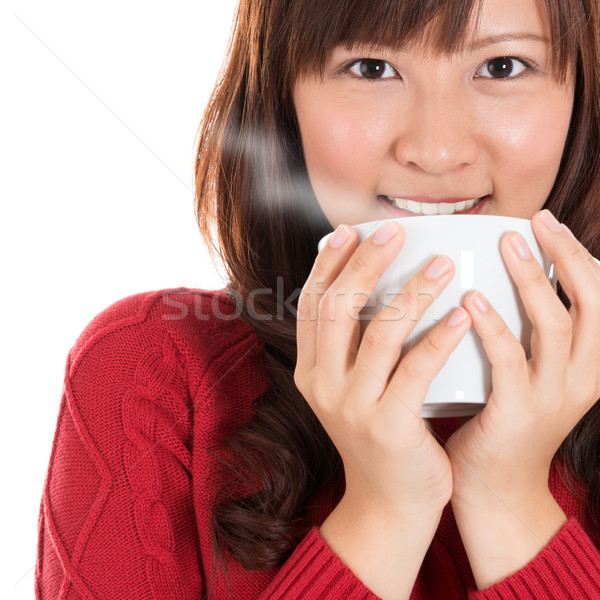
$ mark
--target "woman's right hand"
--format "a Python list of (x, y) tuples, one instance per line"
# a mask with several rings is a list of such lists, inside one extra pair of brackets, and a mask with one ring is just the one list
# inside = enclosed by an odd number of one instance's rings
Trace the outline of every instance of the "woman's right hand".
[[(348, 225), (338, 229), (319, 254), (298, 302), (296, 384), (327, 432), (340, 454), (344, 465), (346, 488), (343, 500), (351, 515), (372, 516), (384, 523), (437, 521), (452, 492), (452, 469), (447, 455), (419, 414), (430, 383), (472, 324), (465, 308), (459, 308), (437, 325), (399, 361), (403, 343), (427, 308), (453, 278), (454, 266), (448, 257), (438, 257), (429, 262), (370, 323), (361, 340), (359, 315), (383, 273), (402, 248), (405, 232), (399, 224), (389, 221), (359, 245), (356, 232)], [(348, 235), (340, 246), (336, 247), (330, 242), (340, 239), (340, 230)]]

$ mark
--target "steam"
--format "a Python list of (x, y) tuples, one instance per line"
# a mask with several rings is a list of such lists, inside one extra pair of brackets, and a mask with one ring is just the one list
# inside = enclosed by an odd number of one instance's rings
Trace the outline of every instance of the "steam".
[(260, 203), (267, 213), (291, 211), (292, 215), (303, 215), (308, 221), (310, 227), (323, 228), (327, 221), (320, 207), (309, 178), (304, 162), (300, 140), (282, 140), (275, 132), (269, 133), (265, 127), (256, 128), (230, 133), (225, 137), (223, 147), (226, 155), (246, 170), (247, 179), (250, 184), (248, 201)]

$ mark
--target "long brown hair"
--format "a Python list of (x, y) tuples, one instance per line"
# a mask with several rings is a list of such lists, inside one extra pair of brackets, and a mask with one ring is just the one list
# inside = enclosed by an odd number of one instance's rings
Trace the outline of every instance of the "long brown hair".
[[(431, 24), (431, 42), (440, 53), (459, 50), (480, 0), (240, 0), (226, 64), (209, 103), (200, 130), (195, 168), (197, 220), (210, 249), (225, 265), (232, 293), (242, 300), (242, 317), (264, 342), (271, 385), (256, 404), (253, 418), (224, 441), (223, 476), (213, 510), (211, 525), (216, 557), (223, 562), (226, 551), (250, 570), (270, 569), (282, 564), (311, 526), (306, 507), (324, 485), (343, 492), (343, 470), (338, 452), (292, 381), (296, 360), (296, 300), (316, 257), (318, 240), (332, 229), (318, 205), (308, 179), (292, 97), (293, 85), (299, 75), (322, 72), (326, 56), (337, 45), (358, 42), (395, 46), (418, 38)], [(546, 205), (594, 255), (600, 256), (600, 62), (598, 8), (597, 0), (546, 0), (553, 44), (551, 57), (559, 79), (576, 70), (576, 94), (571, 124), (560, 169)], [(569, 473), (587, 486), (589, 514), (600, 526), (600, 404), (588, 412), (559, 449)], [(251, 312), (246, 304), (251, 292), (258, 289), (271, 291), (253, 297)]]

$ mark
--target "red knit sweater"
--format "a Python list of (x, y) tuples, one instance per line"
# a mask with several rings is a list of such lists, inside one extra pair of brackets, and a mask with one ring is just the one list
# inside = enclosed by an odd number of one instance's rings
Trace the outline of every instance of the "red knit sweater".
[[(334, 507), (337, 492), (325, 493), (311, 517), (315, 525), (281, 569), (265, 572), (248, 572), (233, 562), (230, 566), (230, 595), (219, 575), (210, 589), (212, 558), (209, 521), (216, 469), (208, 449), (250, 417), (252, 403), (265, 390), (267, 380), (261, 340), (237, 318), (236, 308), (223, 293), (180, 288), (133, 295), (112, 305), (90, 322), (74, 345), (67, 360), (62, 401), (41, 505), (36, 580), (36, 599), (198, 600), (202, 598), (247, 600), (258, 599), (372, 599), (376, 598), (339, 559), (320, 536), (318, 527)], [(600, 598), (600, 554), (587, 535), (596, 535), (583, 510), (561, 481), (564, 473), (556, 462), (550, 471), (550, 489), (569, 519), (544, 550), (528, 565), (494, 586), (478, 592), (449, 504), (444, 511), (439, 527), (422, 565), (410, 600), (501, 599)], [(458, 426), (459, 419), (434, 419), (433, 426), (444, 441)]]

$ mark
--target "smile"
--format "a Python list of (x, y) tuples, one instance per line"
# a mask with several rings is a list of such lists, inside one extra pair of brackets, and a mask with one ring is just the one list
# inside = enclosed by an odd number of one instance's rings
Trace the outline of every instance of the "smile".
[(395, 198), (387, 196), (386, 199), (397, 208), (404, 210), (416, 215), (449, 215), (471, 209), (484, 199), (486, 196), (479, 198), (472, 199), (454, 202), (442, 202), (438, 203), (432, 202), (422, 202), (401, 198)]

